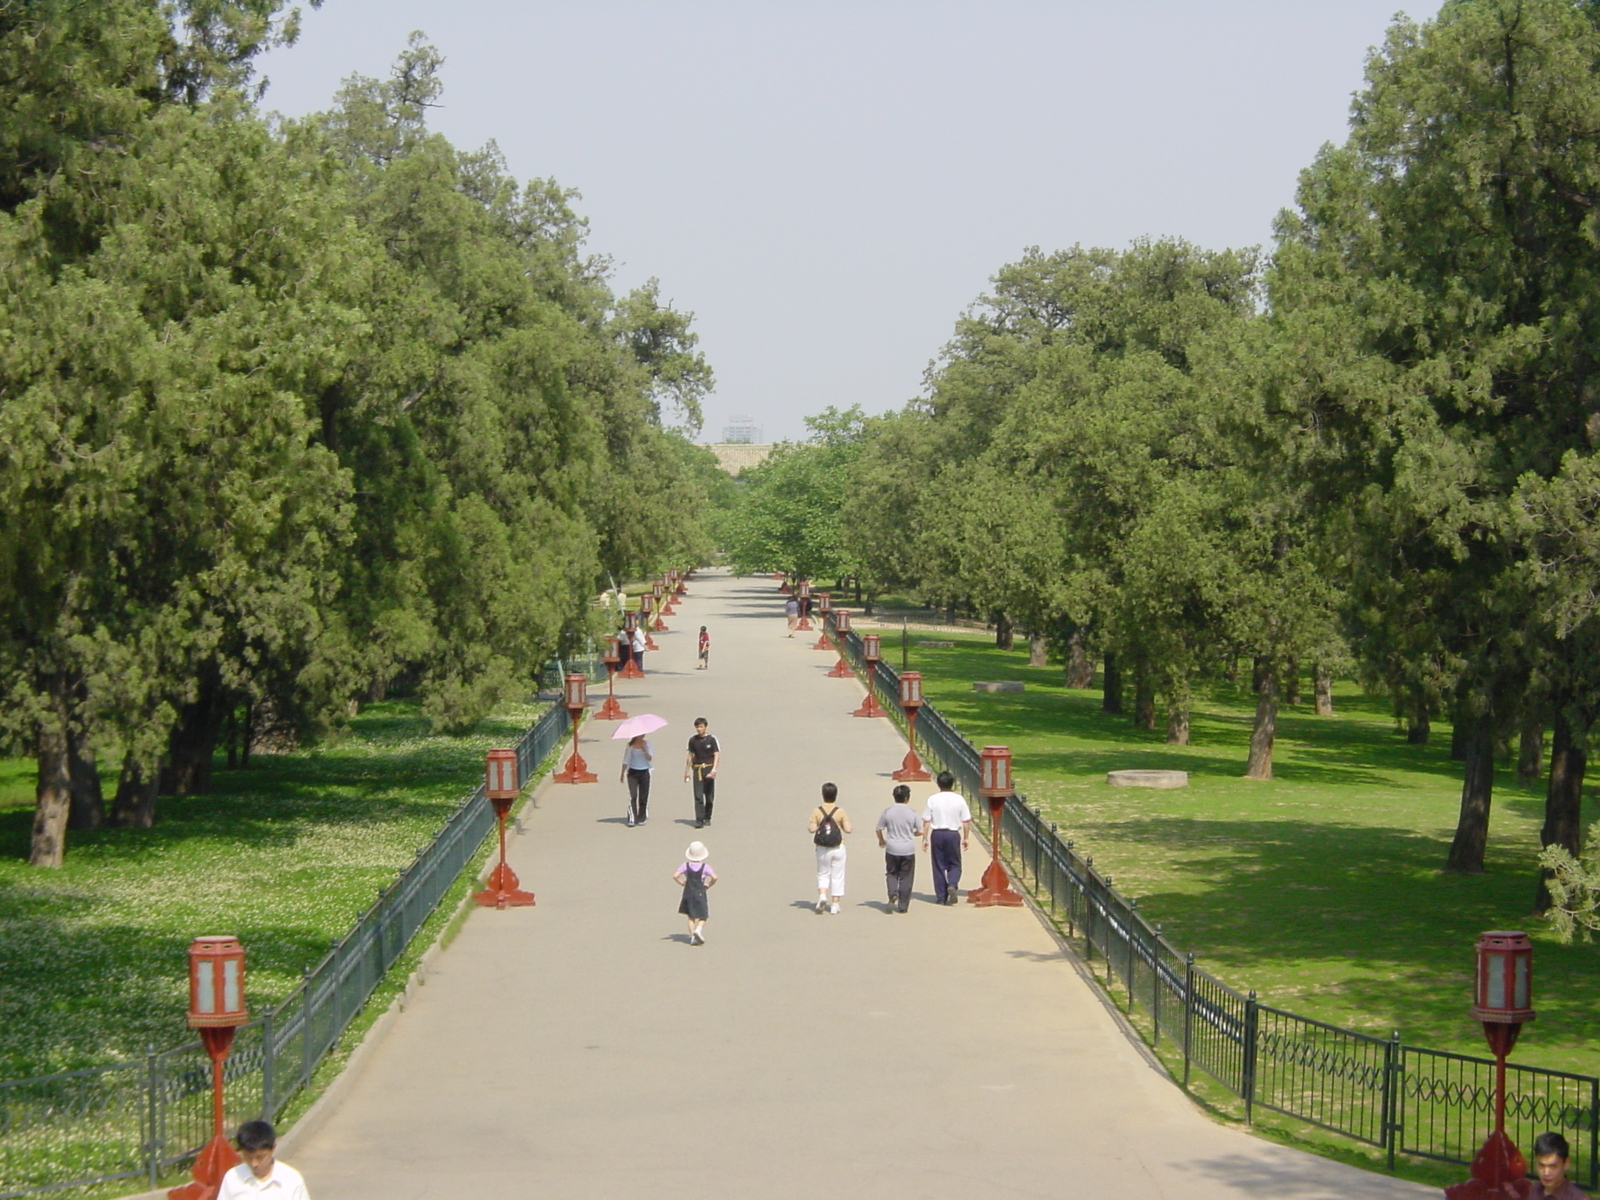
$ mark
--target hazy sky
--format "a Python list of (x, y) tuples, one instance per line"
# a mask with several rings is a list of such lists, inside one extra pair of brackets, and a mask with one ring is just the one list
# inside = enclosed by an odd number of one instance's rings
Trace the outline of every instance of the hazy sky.
[[(266, 106), (294, 116), (326, 107), (346, 75), (384, 76), (412, 30), (422, 30), (445, 55), (443, 104), (430, 123), (464, 150), (495, 140), (517, 177), (550, 177), (582, 193), (577, 209), (590, 220), (589, 250), (613, 258), (618, 292), (657, 276), (666, 299), (690, 312), (717, 377), (701, 440), (719, 440), (730, 416), (747, 413), (771, 440), (804, 437), (803, 417), (831, 405), (884, 412), (920, 394), (924, 370), (994, 271), (1029, 247), (1124, 246), (1139, 236), (1180, 236), (1208, 248), (1269, 244), (1273, 215), (1291, 201), (1297, 175), (1325, 141), (1341, 141), (1368, 48), (1382, 41), (1397, 0), (900, 0), (565, 0), (332, 0), (306, 14), (300, 44), (265, 59)], [(1437, 0), (1406, 7), (1420, 21), (1437, 13)]]

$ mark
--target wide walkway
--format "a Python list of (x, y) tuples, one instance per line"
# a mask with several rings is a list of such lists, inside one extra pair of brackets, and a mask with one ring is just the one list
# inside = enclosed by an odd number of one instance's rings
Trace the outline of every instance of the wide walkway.
[[(539, 900), (532, 909), (474, 911), (321, 1122), (284, 1145), (319, 1200), (457, 1200), (548, 1196), (571, 1200), (965, 1200), (1020, 1197), (1257, 1198), (1267, 1200), (1433, 1193), (1274, 1146), (1208, 1120), (1130, 1044), (1031, 911), (933, 906), (924, 856), (910, 914), (886, 915), (881, 857), (871, 831), (904, 748), (888, 721), (851, 718), (863, 692), (856, 680), (826, 678), (835, 656), (811, 649), (816, 635), (789, 638), (772, 581), (700, 574), (640, 680), (618, 690), (629, 713), (656, 712), (672, 723), (652, 738), (658, 766), (648, 825), (625, 828), (619, 749), (604, 722), (587, 725), (582, 749), (601, 782), (581, 787), (541, 783), (512, 843), (512, 864)], [(847, 902), (839, 916), (817, 915), (808, 815), (823, 781), (834, 780), (852, 820)], [(725, 749), (715, 824), (697, 834), (682, 764), (693, 717), (704, 714)], [(712, 891), (706, 946), (688, 945), (671, 875), (694, 837), (705, 839), (722, 882)], [(694, 634), (702, 623), (712, 632), (711, 670), (695, 671)]]

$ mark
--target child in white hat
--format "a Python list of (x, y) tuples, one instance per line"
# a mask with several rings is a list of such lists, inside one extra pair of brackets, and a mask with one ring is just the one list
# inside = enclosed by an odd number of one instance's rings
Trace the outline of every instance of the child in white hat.
[(707, 891), (717, 880), (717, 875), (708, 862), (708, 850), (702, 842), (694, 841), (686, 849), (685, 860), (674, 873), (674, 880), (684, 889), (678, 911), (687, 917), (690, 945), (704, 945), (704, 929), (708, 914)]

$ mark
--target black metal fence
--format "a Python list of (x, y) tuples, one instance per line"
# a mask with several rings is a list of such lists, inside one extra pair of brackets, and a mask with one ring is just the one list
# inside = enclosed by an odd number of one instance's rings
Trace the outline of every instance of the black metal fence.
[[(142, 1060), (0, 1083), (0, 1200), (122, 1180), (141, 1181), (154, 1188), (160, 1175), (193, 1156), (211, 1137), (211, 1063), (197, 1041), (166, 1051), (151, 1050)], [(435, 837), (284, 1001), (238, 1030), (226, 1067), (225, 1094), (229, 1119), (275, 1118), (304, 1086), (496, 825), (481, 784), (458, 805)], [(521, 738), (516, 747), (520, 778), (527, 780), (570, 730), (567, 710), (552, 705)]]
[[(1166, 1042), (1178, 1050), (1184, 1087), (1197, 1068), (1240, 1098), (1248, 1121), (1258, 1108), (1277, 1112), (1382, 1150), (1392, 1169), (1397, 1153), (1467, 1165), (1493, 1129), (1494, 1060), (1404, 1045), (1397, 1034), (1385, 1040), (1261, 1004), (1253, 991), (1242, 994), (1196, 966), (1193, 955), (1178, 951), (1096, 867), (1019, 795), (1012, 795), (1003, 808), (1001, 850), (1034, 898), (1081, 946), (1109, 995), (1148, 1017), (1152, 1044)], [(1508, 1063), (1506, 1121), (1512, 1141), (1525, 1148), (1546, 1129), (1564, 1133), (1573, 1148), (1572, 1176), (1592, 1189), (1600, 1185), (1600, 1078)], [(979, 751), (930, 704), (923, 703), (914, 726), (921, 751), (954, 774), (962, 791), (976, 796), (980, 774)], [(843, 653), (891, 712), (898, 712), (899, 674), (881, 659), (869, 676), (859, 635), (853, 631), (843, 637)]]

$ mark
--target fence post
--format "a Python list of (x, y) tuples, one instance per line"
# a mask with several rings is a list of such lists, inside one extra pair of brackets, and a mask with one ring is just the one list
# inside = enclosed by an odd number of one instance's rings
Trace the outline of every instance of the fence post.
[(262, 1118), (270, 1122), (275, 1118), (273, 1103), (275, 1052), (274, 1007), (268, 1004), (263, 1010), (262, 1046)]
[(146, 1117), (147, 1140), (146, 1145), (148, 1190), (157, 1190), (162, 1143), (159, 1131), (159, 1088), (157, 1055), (153, 1044), (147, 1044), (146, 1063), (146, 1082), (147, 1094)]
[(1194, 1011), (1194, 954), (1188, 951), (1185, 956), (1184, 1001), (1184, 1015), (1182, 1039), (1183, 1059), (1183, 1085), (1186, 1090), (1190, 1083), (1191, 1045)]
[(1592, 1190), (1600, 1186), (1600, 1078), (1591, 1079), (1591, 1095), (1588, 1125), (1589, 1133), (1589, 1170), (1588, 1187)]
[(302, 1045), (300, 1087), (305, 1086), (311, 1078), (313, 1059), (313, 1014), (311, 982), (311, 967), (304, 967), (302, 973), (301, 1027), (302, 1031), (301, 1041)]
[(1382, 1126), (1387, 1158), (1387, 1168), (1392, 1172), (1395, 1167), (1397, 1142), (1400, 1128), (1399, 1111), (1401, 1056), (1400, 1031), (1395, 1029), (1385, 1046), (1382, 1107)]
[(1135, 983), (1136, 971), (1136, 942), (1139, 936), (1138, 927), (1137, 900), (1130, 898), (1128, 902), (1128, 926), (1125, 939), (1127, 946), (1127, 970), (1126, 981), (1129, 1015), (1132, 1015), (1136, 999)]
[(1256, 992), (1251, 988), (1246, 999), (1244, 1025), (1244, 1053), (1241, 1075), (1241, 1086), (1245, 1107), (1245, 1117), (1247, 1124), (1253, 1123), (1253, 1108), (1257, 1060), (1257, 1039), (1259, 1019)]
[(1162, 924), (1158, 922), (1155, 927), (1156, 941), (1153, 953), (1151, 1005), (1153, 1024), (1152, 1047), (1158, 1047), (1161, 1033), (1160, 1015), (1161, 1001), (1162, 969), (1161, 944), (1163, 932)]
[[(1049, 858), (1052, 869), (1048, 895), (1050, 900), (1052, 916), (1057, 908), (1056, 894), (1059, 872), (1058, 857), (1053, 848)], [(1059, 842), (1057, 822), (1051, 822), (1049, 826), (1052, 842)], [(1070, 907), (1069, 909), (1069, 932), (1070, 930)]]

